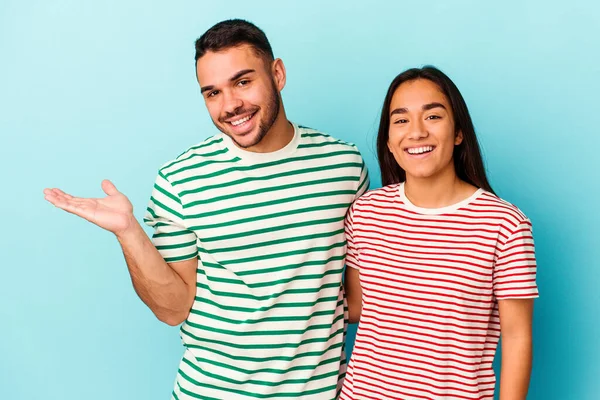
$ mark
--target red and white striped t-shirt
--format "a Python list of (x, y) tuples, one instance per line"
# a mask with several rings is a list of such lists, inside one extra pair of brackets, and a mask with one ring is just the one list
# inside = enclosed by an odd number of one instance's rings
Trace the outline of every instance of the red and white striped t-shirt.
[(344, 400), (433, 399), (493, 399), (495, 380), (492, 364), (500, 334), (500, 327), (497, 300), (513, 298), (533, 298), (538, 296), (534, 247), (530, 221), (518, 208), (481, 189), (465, 200), (455, 205), (438, 209), (425, 209), (415, 206), (405, 197), (403, 184), (394, 184), (368, 193), (356, 201), (346, 217), (346, 233), (348, 245), (346, 265), (359, 270), (363, 305), (354, 347), (340, 399)]

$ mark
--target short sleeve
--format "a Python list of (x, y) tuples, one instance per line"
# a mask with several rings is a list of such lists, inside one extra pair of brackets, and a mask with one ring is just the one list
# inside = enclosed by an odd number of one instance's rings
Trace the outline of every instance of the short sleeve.
[(362, 165), (359, 179), (359, 183), (357, 189), (355, 197), (355, 201), (357, 199), (365, 193), (368, 189), (370, 184), (370, 180), (369, 176), (368, 169), (364, 161), (361, 156)]
[(345, 260), (346, 266), (356, 269), (359, 269), (359, 262), (360, 262), (358, 249), (355, 242), (354, 233), (354, 204), (348, 211), (345, 220), (345, 233), (347, 245), (346, 259)]
[(507, 299), (530, 298), (534, 298), (538, 297), (538, 288), (536, 282), (536, 263), (531, 222), (526, 219), (519, 224), (516, 228), (508, 237), (504, 243), (500, 245), (495, 263), (493, 277), (493, 288), (495, 297), (499, 300)]
[(154, 228), (154, 233), (152, 239), (155, 246), (166, 262), (175, 262), (187, 260), (197, 257), (197, 238), (194, 232), (187, 229), (184, 224), (183, 209), (181, 200), (169, 181), (160, 172), (155, 183), (151, 197), (144, 218), (144, 222), (149, 226)]

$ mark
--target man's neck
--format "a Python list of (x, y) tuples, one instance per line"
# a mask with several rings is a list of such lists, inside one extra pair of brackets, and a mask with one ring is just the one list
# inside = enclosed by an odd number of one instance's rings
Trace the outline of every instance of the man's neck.
[(281, 149), (291, 142), (294, 136), (294, 127), (287, 119), (285, 112), (284, 112), (282, 108), (275, 121), (263, 139), (257, 144), (246, 150), (258, 153), (270, 153)]

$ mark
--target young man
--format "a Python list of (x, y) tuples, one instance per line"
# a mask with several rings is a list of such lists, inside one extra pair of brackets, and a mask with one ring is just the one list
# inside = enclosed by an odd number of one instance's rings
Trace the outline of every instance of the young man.
[(180, 333), (186, 349), (179, 369), (173, 394), (174, 399), (336, 399), (345, 373), (344, 334), (344, 301), (340, 283), (345, 254), (344, 217), (350, 204), (368, 188), (368, 174), (357, 148), (314, 130), (288, 122), (280, 95), (287, 78), (282, 60), (275, 59), (264, 32), (244, 20), (228, 20), (215, 25), (196, 41), (196, 74), (210, 117), (221, 132), (192, 147), (160, 169), (144, 222), (156, 229), (151, 243), (133, 216), (131, 203), (107, 180), (101, 184), (108, 197), (101, 199), (74, 198), (57, 189), (45, 190), (46, 198), (56, 206), (80, 216), (114, 233), (122, 246), (136, 292), (161, 321), (175, 326), (183, 322)]

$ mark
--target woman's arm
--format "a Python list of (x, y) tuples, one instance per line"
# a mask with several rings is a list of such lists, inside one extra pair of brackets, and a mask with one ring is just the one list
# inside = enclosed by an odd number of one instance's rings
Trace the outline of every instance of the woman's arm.
[(532, 362), (532, 329), (533, 299), (507, 299), (498, 301), (499, 307), (502, 343), (501, 341), (502, 356), (500, 384), (500, 400), (525, 400), (528, 391)]
[(344, 286), (348, 305), (349, 323), (358, 323), (362, 309), (362, 291), (359, 278), (359, 271), (358, 269), (346, 266), (345, 279)]

